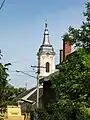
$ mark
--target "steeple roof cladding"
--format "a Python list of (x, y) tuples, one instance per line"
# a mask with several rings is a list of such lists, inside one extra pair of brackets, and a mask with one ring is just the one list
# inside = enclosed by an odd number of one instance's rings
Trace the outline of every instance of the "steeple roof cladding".
[(43, 41), (42, 45), (41, 45), (37, 54), (37, 55), (44, 54), (48, 52), (49, 52), (49, 53), (54, 55), (55, 54), (53, 46), (50, 44), (49, 38), (49, 34), (47, 22), (46, 20), (45, 25), (44, 34)]
[(45, 23), (44, 36), (43, 41), (43, 45), (50, 45), (49, 37), (49, 33), (48, 29), (47, 20)]

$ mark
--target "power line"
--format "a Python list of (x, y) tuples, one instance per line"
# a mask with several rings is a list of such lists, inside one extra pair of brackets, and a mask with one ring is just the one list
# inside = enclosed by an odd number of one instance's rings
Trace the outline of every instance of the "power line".
[[(16, 72), (16, 70), (9, 70), (9, 72)], [(22, 71), (25, 72), (33, 72), (34, 73), (36, 71)]]
[(1, 10), (6, 0), (3, 0), (0, 6), (0, 10)]
[(21, 60), (11, 61), (11, 63), (17, 63), (30, 61), (32, 59), (25, 59)]
[(21, 60), (14, 60), (16, 61), (10, 60), (9, 62), (13, 64), (16, 63), (14, 64), (18, 63), (29, 62), (30, 62), (31, 59), (25, 59)]

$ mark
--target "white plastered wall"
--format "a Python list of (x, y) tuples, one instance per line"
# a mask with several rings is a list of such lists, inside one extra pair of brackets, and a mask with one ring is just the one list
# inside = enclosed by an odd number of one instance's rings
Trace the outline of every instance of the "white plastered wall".
[(38, 76), (44, 77), (49, 75), (55, 71), (54, 59), (54, 55), (49, 55), (43, 54), (45, 55), (41, 55), (39, 61), (40, 59), (40, 66), (45, 67), (46, 67), (46, 62), (49, 62), (50, 66), (50, 69), (49, 70), (51, 71), (47, 72), (46, 73), (46, 68), (40, 68), (40, 75)]

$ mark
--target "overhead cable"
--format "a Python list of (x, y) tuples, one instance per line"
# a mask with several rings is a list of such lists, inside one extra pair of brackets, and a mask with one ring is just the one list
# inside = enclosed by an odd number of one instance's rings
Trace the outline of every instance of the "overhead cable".
[(0, 10), (1, 10), (6, 0), (3, 0), (0, 6)]

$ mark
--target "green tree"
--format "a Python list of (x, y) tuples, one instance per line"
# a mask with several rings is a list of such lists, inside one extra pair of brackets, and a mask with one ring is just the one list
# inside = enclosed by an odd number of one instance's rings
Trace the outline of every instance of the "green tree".
[(57, 96), (57, 101), (53, 106), (53, 113), (52, 111), (54, 118), (52, 119), (56, 119), (56, 116), (58, 120), (85, 120), (90, 119), (90, 54), (88, 54), (82, 49), (80, 49), (73, 53), (73, 55), (69, 56), (68, 61), (61, 65), (60, 64), (60, 68), (59, 75), (54, 77), (52, 80), (53, 87), (55, 88)]
[(59, 72), (59, 74), (55, 76), (51, 79), (52, 87), (55, 89), (56, 93), (56, 100), (53, 104), (49, 104), (45, 110), (44, 111), (40, 111), (39, 109), (39, 116), (41, 119), (42, 120), (46, 118), (46, 120), (82, 120), (89, 120), (90, 118), (90, 54), (85, 51), (85, 50), (81, 48), (76, 51), (70, 56), (69, 55), (68, 61), (67, 61), (60, 65)]
[[(3, 108), (6, 107), (6, 98), (7, 88), (6, 90), (8, 83), (8, 79), (7, 81), (8, 76), (7, 72), (8, 68), (7, 67), (9, 64), (2, 65), (4, 64), (0, 63), (0, 106), (1, 112)], [(2, 56), (1, 54), (1, 50), (0, 52), (0, 60)]]
[(68, 34), (71, 39), (70, 40), (73, 45), (74, 43), (76, 47), (81, 47), (85, 49), (85, 50), (90, 52), (90, 2), (88, 2), (85, 4), (86, 12), (83, 13), (86, 19), (84, 23), (83, 21), (82, 24), (80, 28), (78, 29), (76, 29), (70, 26), (69, 29)]
[(52, 82), (52, 86), (56, 91), (56, 100), (54, 103), (47, 106), (47, 110), (46, 108), (44, 114), (44, 118), (46, 114), (47, 116), (47, 120), (86, 120), (90, 120), (90, 2), (88, 2), (84, 5), (86, 5), (86, 12), (84, 12), (84, 16), (86, 17), (86, 21), (82, 23), (81, 27), (78, 29), (76, 29), (70, 26), (69, 29), (68, 33), (66, 33), (63, 37), (64, 40), (70, 40), (70, 41), (73, 46), (74, 43), (77, 49), (79, 47), (73, 54), (69, 55), (68, 59), (61, 64), (59, 70), (59, 74), (53, 77), (51, 81)]
[[(63, 37), (64, 40), (68, 40), (72, 43), (70, 44), (75, 44), (75, 48), (80, 47), (83, 49), (80, 49), (75, 52), (70, 56), (69, 55), (68, 61), (67, 61), (61, 65), (60, 66), (59, 70), (59, 75), (54, 78), (53, 77), (52, 83), (55, 89), (56, 89), (57, 97), (57, 102), (53, 104), (53, 109), (51, 109), (54, 117), (53, 119), (57, 118), (61, 120), (79, 120), (81, 119), (86, 120), (90, 119), (90, 2), (88, 2), (84, 5), (86, 5), (86, 12), (83, 13), (86, 18), (86, 21), (82, 23), (81, 27), (78, 29), (76, 29), (70, 26), (69, 29), (68, 33), (66, 33)], [(57, 117), (58, 116), (60, 117)]]
[(17, 103), (14, 99), (20, 94), (26, 90), (26, 88), (16, 88), (10, 84), (8, 84), (6, 88), (7, 90), (5, 98), (6, 98), (7, 105), (17, 105)]

